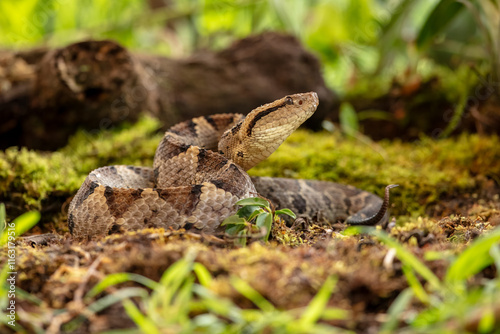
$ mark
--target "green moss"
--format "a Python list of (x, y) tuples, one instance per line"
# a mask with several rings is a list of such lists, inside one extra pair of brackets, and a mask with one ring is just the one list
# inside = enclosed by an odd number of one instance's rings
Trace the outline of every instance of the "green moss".
[(477, 191), (484, 177), (498, 178), (500, 174), (500, 162), (499, 137), (486, 137), (464, 134), (458, 137), (436, 141), (429, 138), (422, 138), (419, 142), (407, 143), (396, 141), (383, 141), (378, 144), (369, 145), (355, 140), (350, 140), (336, 134), (326, 133), (312, 133), (305, 131), (296, 131), (274, 154), (248, 173), (255, 176), (281, 176), (324, 180), (354, 185), (362, 189), (381, 195), (385, 186), (393, 183), (401, 185), (392, 191), (393, 213), (397, 215), (408, 215), (415, 216), (422, 215), (428, 205), (434, 203), (444, 196), (455, 196)]
[(43, 201), (53, 196), (72, 196), (80, 186), (89, 172), (97, 167), (113, 164), (119, 164), (152, 165), (152, 161), (156, 147), (162, 137), (156, 130), (160, 127), (158, 122), (150, 118), (143, 118), (133, 126), (119, 128), (111, 131), (105, 131), (94, 135), (81, 131), (74, 135), (67, 146), (56, 152), (51, 153), (34, 151), (23, 148), (12, 147), (0, 153), (0, 200), (9, 203), (8, 207), (18, 209), (14, 211), (41, 210)]
[[(492, 178), (498, 181), (500, 173), (500, 162), (499, 138), (464, 134), (459, 137), (437, 141), (427, 138), (411, 143), (383, 141), (377, 144), (366, 144), (359, 141), (344, 138), (340, 134), (320, 133), (299, 130), (294, 133), (279, 149), (266, 160), (250, 171), (251, 176), (275, 176), (326, 180), (353, 185), (381, 195), (386, 184), (396, 183), (401, 185), (392, 191), (393, 214), (398, 215), (407, 215), (415, 217), (424, 213), (427, 207), (443, 198), (457, 196), (478, 191), (483, 179)], [(32, 209), (40, 210), (49, 205), (52, 197), (67, 198), (73, 196), (91, 169), (113, 164), (125, 164), (151, 166), (156, 148), (162, 136), (159, 121), (144, 117), (137, 124), (91, 135), (82, 131), (73, 136), (68, 145), (57, 152), (49, 153), (12, 148), (0, 153), (0, 200), (19, 210), (13, 214)]]

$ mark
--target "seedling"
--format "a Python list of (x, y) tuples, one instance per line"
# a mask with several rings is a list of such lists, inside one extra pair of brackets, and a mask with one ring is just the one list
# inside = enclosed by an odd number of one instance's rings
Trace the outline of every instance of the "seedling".
[(253, 197), (240, 200), (235, 204), (242, 206), (235, 215), (226, 218), (222, 224), (222, 226), (226, 226), (226, 233), (229, 235), (238, 237), (236, 242), (242, 245), (246, 245), (247, 236), (251, 236), (262, 231), (262, 240), (266, 242), (268, 241), (271, 231), (272, 223), (277, 220), (278, 215), (283, 214), (287, 215), (295, 219), (296, 215), (289, 209), (285, 209), (275, 210), (271, 203), (266, 199), (258, 197)]

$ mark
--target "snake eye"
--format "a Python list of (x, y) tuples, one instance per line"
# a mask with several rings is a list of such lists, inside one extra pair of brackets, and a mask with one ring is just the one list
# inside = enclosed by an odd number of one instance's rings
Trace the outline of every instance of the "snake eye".
[(288, 96), (284, 99), (286, 99), (285, 102), (285, 103), (289, 105), (293, 105), (293, 99), (290, 97)]

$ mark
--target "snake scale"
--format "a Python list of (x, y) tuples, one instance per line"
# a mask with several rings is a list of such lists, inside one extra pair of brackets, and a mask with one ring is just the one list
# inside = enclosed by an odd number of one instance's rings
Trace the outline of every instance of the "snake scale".
[(246, 171), (273, 153), (289, 135), (314, 113), (319, 103), (315, 92), (287, 96), (271, 103), (256, 108), (245, 117), (240, 114), (220, 114), (195, 118), (178, 124), (167, 130), (155, 153), (153, 168), (118, 165), (98, 168), (90, 173), (70, 204), (68, 212), (68, 226), (73, 236), (83, 238), (151, 227), (182, 228), (192, 231), (211, 234), (221, 232), (221, 222), (236, 211), (236, 202), (240, 199), (260, 195), (272, 201), (277, 208), (284, 207), (292, 209), (298, 216), (311, 218), (320, 216), (329, 221), (345, 220), (351, 224), (375, 224), (387, 217), (388, 187), (384, 199), (351, 186), (321, 181), (263, 177), (259, 178), (250, 178)]

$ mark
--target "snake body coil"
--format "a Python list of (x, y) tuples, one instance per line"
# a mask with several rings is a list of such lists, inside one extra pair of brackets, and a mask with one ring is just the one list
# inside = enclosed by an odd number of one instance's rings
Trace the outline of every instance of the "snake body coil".
[(289, 207), (301, 216), (312, 217), (320, 213), (327, 219), (333, 221), (353, 215), (350, 219), (358, 222), (377, 213), (383, 203), (379, 197), (352, 187), (328, 182), (270, 178), (250, 178), (246, 171), (269, 156), (292, 132), (314, 113), (319, 102), (316, 92), (292, 95), (255, 109), (245, 117), (239, 114), (222, 114), (200, 117), (175, 125), (166, 132), (156, 151), (153, 168), (128, 166), (107, 166), (92, 171), (88, 176), (70, 204), (68, 216), (69, 231), (76, 237), (82, 238), (150, 227), (180, 228), (206, 233), (215, 233), (219, 231), (221, 222), (236, 211), (235, 204), (239, 199), (261, 195), (272, 200), (279, 207)]

